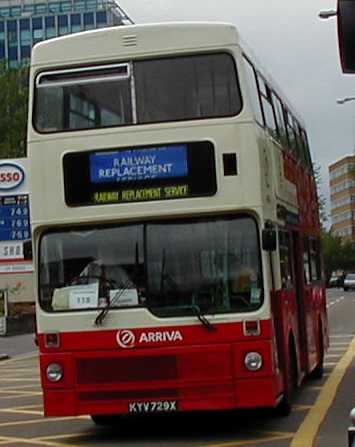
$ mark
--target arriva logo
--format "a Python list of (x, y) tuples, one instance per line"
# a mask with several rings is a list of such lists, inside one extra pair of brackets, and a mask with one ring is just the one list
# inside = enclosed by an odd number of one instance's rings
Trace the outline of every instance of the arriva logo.
[(135, 344), (135, 336), (133, 332), (129, 330), (121, 330), (117, 332), (117, 337), (116, 335), (117, 343), (123, 348), (133, 348)]
[[(137, 344), (146, 344), (153, 343), (166, 342), (170, 341), (173, 342), (178, 341), (182, 341), (183, 337), (180, 331), (176, 330), (172, 331), (152, 331), (142, 332), (139, 337)], [(130, 330), (125, 329), (117, 332), (117, 336), (116, 336), (118, 344), (123, 348), (133, 348), (136, 343), (136, 337), (134, 333)]]
[(22, 184), (25, 178), (25, 174), (22, 168), (18, 165), (11, 163), (0, 163), (0, 190), (12, 190), (16, 188)]

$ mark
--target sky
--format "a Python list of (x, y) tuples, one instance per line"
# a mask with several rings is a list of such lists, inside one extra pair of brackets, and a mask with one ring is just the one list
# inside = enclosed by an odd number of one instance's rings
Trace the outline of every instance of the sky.
[(318, 17), (318, 12), (325, 10), (336, 9), (336, 0), (145, 0), (118, 0), (120, 5), (135, 23), (144, 23), (166, 21), (219, 21), (232, 23), (237, 27), (242, 39), (252, 51), (261, 65), (274, 79), (305, 124), (310, 144), (313, 161), (321, 167), (321, 176), (322, 180), (321, 193), (327, 201), (327, 210), (329, 214), (329, 183), (328, 166), (339, 159), (355, 152), (355, 101), (339, 105), (336, 100), (355, 95), (355, 75), (346, 75), (342, 73), (339, 58), (336, 17), (321, 21)]

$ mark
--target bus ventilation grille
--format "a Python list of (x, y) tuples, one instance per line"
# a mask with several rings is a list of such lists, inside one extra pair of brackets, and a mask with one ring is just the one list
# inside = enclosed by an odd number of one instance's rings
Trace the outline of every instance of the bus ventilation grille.
[(84, 392), (79, 392), (79, 400), (83, 402), (98, 401), (127, 400), (138, 399), (157, 399), (161, 400), (170, 399), (175, 399), (179, 397), (178, 390), (174, 389), (162, 389), (152, 390), (147, 389), (143, 390), (123, 390), (119, 391), (113, 390), (104, 391), (104, 390)]
[(108, 357), (95, 358), (81, 358), (76, 360), (77, 374), (77, 383), (81, 385), (130, 382), (148, 381), (157, 380), (174, 380), (178, 378), (177, 360), (175, 356), (165, 356), (153, 357), (144, 356), (140, 357), (106, 358)]
[(138, 42), (137, 37), (136, 35), (124, 35), (122, 39), (122, 45), (128, 47), (137, 46)]

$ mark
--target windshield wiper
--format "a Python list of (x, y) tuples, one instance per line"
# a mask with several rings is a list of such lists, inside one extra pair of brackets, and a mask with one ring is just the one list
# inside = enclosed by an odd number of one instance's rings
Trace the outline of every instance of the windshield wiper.
[[(211, 332), (217, 330), (217, 327), (210, 322), (207, 318), (201, 311), (200, 307), (198, 305), (194, 304), (189, 304), (191, 305), (183, 305), (169, 306), (161, 308), (159, 308), (160, 311), (169, 310), (192, 310), (200, 322), (205, 326), (207, 330)], [(152, 313), (155, 309), (159, 309), (156, 307), (148, 307), (148, 308)]]
[(166, 260), (165, 247), (162, 252), (162, 263), (161, 267), (160, 284), (160, 295), (164, 295), (165, 274), (165, 266)]
[(211, 323), (207, 318), (201, 311), (200, 307), (197, 305), (191, 305), (190, 308), (194, 310), (198, 319), (206, 328), (209, 332), (212, 332), (217, 330), (216, 326)]
[[(112, 307), (114, 307), (128, 288), (135, 288), (134, 284), (129, 278), (114, 296), (100, 312), (95, 319), (95, 325), (101, 325), (106, 316), (109, 312)], [(134, 275), (134, 279), (138, 287), (139, 265), (139, 252), (138, 241), (135, 245), (135, 262)]]
[[(178, 284), (174, 280), (171, 275), (165, 272), (166, 266), (166, 256), (165, 249), (163, 249), (162, 258), (162, 262), (160, 278), (160, 295), (163, 296), (165, 288), (165, 283), (169, 283), (167, 284), (177, 292)], [(199, 306), (195, 304), (196, 305), (175, 306), (180, 309), (183, 308), (187, 308), (192, 309), (200, 322), (206, 327), (208, 331), (212, 331), (216, 330), (216, 327), (210, 323), (210, 321), (203, 315)]]
[(114, 296), (100, 312), (95, 319), (95, 325), (101, 325), (112, 307), (115, 306), (120, 299), (124, 293), (128, 288), (133, 286), (132, 280), (128, 279)]

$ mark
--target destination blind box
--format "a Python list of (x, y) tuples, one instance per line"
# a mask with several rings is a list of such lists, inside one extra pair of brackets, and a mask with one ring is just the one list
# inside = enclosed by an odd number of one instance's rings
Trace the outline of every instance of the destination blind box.
[[(184, 143), (126, 148), (116, 148), (86, 152), (79, 152), (66, 154), (63, 160), (65, 191), (65, 201), (70, 206), (81, 206), (174, 199), (213, 195), (217, 192), (214, 146), (210, 141)], [(206, 171), (211, 175), (200, 175)]]

